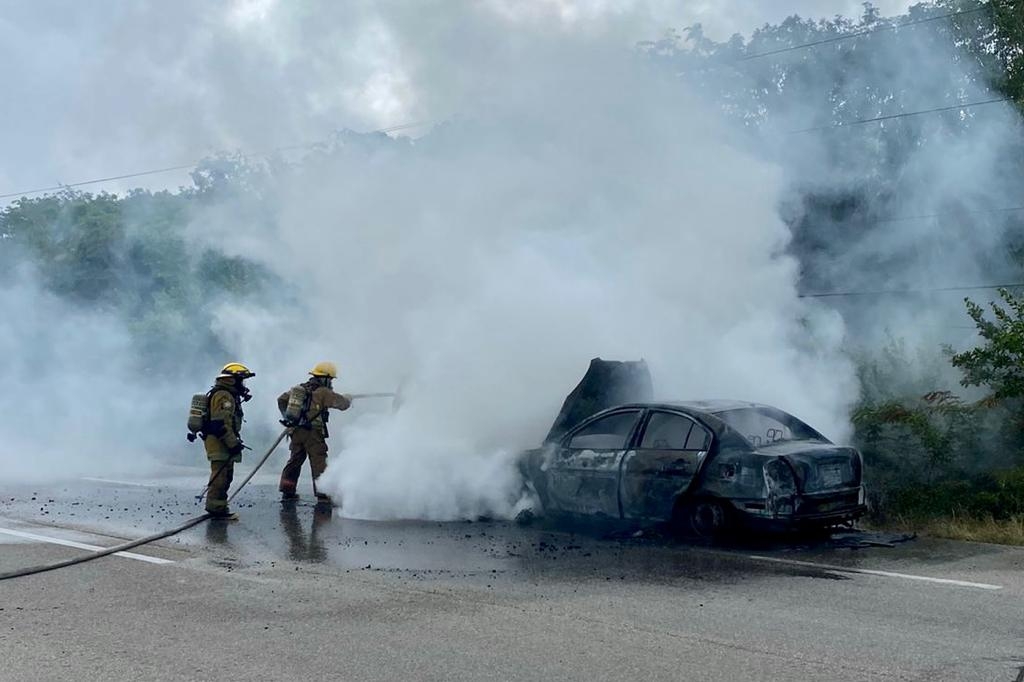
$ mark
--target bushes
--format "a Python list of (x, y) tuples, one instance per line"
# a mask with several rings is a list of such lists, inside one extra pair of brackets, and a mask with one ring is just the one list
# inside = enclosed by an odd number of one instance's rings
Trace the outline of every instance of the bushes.
[(249, 260), (198, 247), (188, 240), (186, 229), (197, 214), (199, 201), (215, 201), (212, 188), (204, 195), (198, 190), (153, 193), (137, 190), (123, 196), (67, 191), (39, 198), (18, 200), (0, 211), (0, 287), (29, 267), (43, 288), (81, 310), (116, 314), (130, 333), (137, 357), (127, 359), (161, 375), (188, 373), (190, 367), (207, 371), (229, 354), (212, 331), (212, 312), (217, 303), (246, 301), (266, 291), (273, 281), (267, 269)]
[(1007, 521), (1024, 517), (1024, 462), (1021, 457), (1019, 431), (1011, 409), (985, 401), (969, 404), (948, 392), (934, 392), (915, 400), (891, 400), (876, 404), (862, 403), (854, 413), (855, 442), (865, 457), (865, 483), (868, 489), (872, 520), (876, 522), (909, 521), (919, 523), (952, 518)]
[(952, 368), (960, 372), (960, 383), (969, 390), (983, 391), (981, 399), (968, 403), (948, 391), (935, 391), (918, 398), (901, 398), (877, 389), (879, 384), (864, 379), (885, 376), (884, 384), (894, 385), (898, 365), (911, 366), (898, 343), (871, 359), (861, 358), (862, 399), (853, 416), (855, 443), (865, 456), (866, 478), (874, 520), (885, 522), (899, 519), (920, 522), (948, 519), (1018, 522), (1024, 517), (1024, 299), (999, 289), (999, 302), (989, 302), (987, 308), (965, 299), (967, 312), (978, 329), (980, 345), (958, 354), (946, 349)]
[(924, 520), (945, 517), (965, 517), (979, 519), (1010, 520), (1024, 515), (1024, 467), (959, 479), (947, 479), (933, 484), (901, 487), (890, 491), (884, 508), (876, 511), (883, 520), (891, 517)]

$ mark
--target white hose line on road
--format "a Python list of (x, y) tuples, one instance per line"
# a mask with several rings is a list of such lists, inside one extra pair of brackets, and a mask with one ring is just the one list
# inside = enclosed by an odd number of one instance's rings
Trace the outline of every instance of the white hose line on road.
[[(96, 552), (107, 549), (103, 547), (69, 540), (4, 528), (0, 528), (0, 533), (34, 541), (82, 549)], [(175, 562), (170, 560), (138, 554), (130, 552), (118, 551), (114, 555), (155, 564), (170, 564)]]
[(748, 559), (786, 565), (823, 569), (832, 571), (903, 579), (940, 584), (987, 590), (1001, 590), (1004, 586), (959, 580), (909, 574), (871, 569), (866, 569), (804, 561), (771, 557), (759, 555), (745, 555)]

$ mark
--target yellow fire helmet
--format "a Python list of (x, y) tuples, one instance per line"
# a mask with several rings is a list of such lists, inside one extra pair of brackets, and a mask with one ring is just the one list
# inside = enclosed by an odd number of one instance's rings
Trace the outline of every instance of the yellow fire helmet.
[(226, 378), (233, 377), (241, 379), (247, 379), (255, 376), (255, 373), (251, 371), (248, 367), (240, 363), (232, 362), (224, 366), (217, 378)]
[(338, 371), (336, 365), (331, 362), (319, 362), (310, 370), (309, 374), (315, 377), (327, 377), (333, 379), (338, 377)]

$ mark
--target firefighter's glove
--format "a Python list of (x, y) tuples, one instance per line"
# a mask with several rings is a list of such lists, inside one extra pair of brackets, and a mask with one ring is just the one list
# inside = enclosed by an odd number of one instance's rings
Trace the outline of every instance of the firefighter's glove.
[(240, 440), (237, 444), (229, 448), (228, 449), (228, 454), (235, 456), (240, 455), (242, 452), (244, 447)]

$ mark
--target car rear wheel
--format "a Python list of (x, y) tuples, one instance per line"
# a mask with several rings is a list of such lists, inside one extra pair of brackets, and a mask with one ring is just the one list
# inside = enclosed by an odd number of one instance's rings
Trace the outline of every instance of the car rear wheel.
[(723, 535), (730, 525), (728, 511), (722, 503), (712, 498), (698, 498), (685, 505), (683, 512), (686, 530), (695, 536), (707, 539), (714, 539)]

